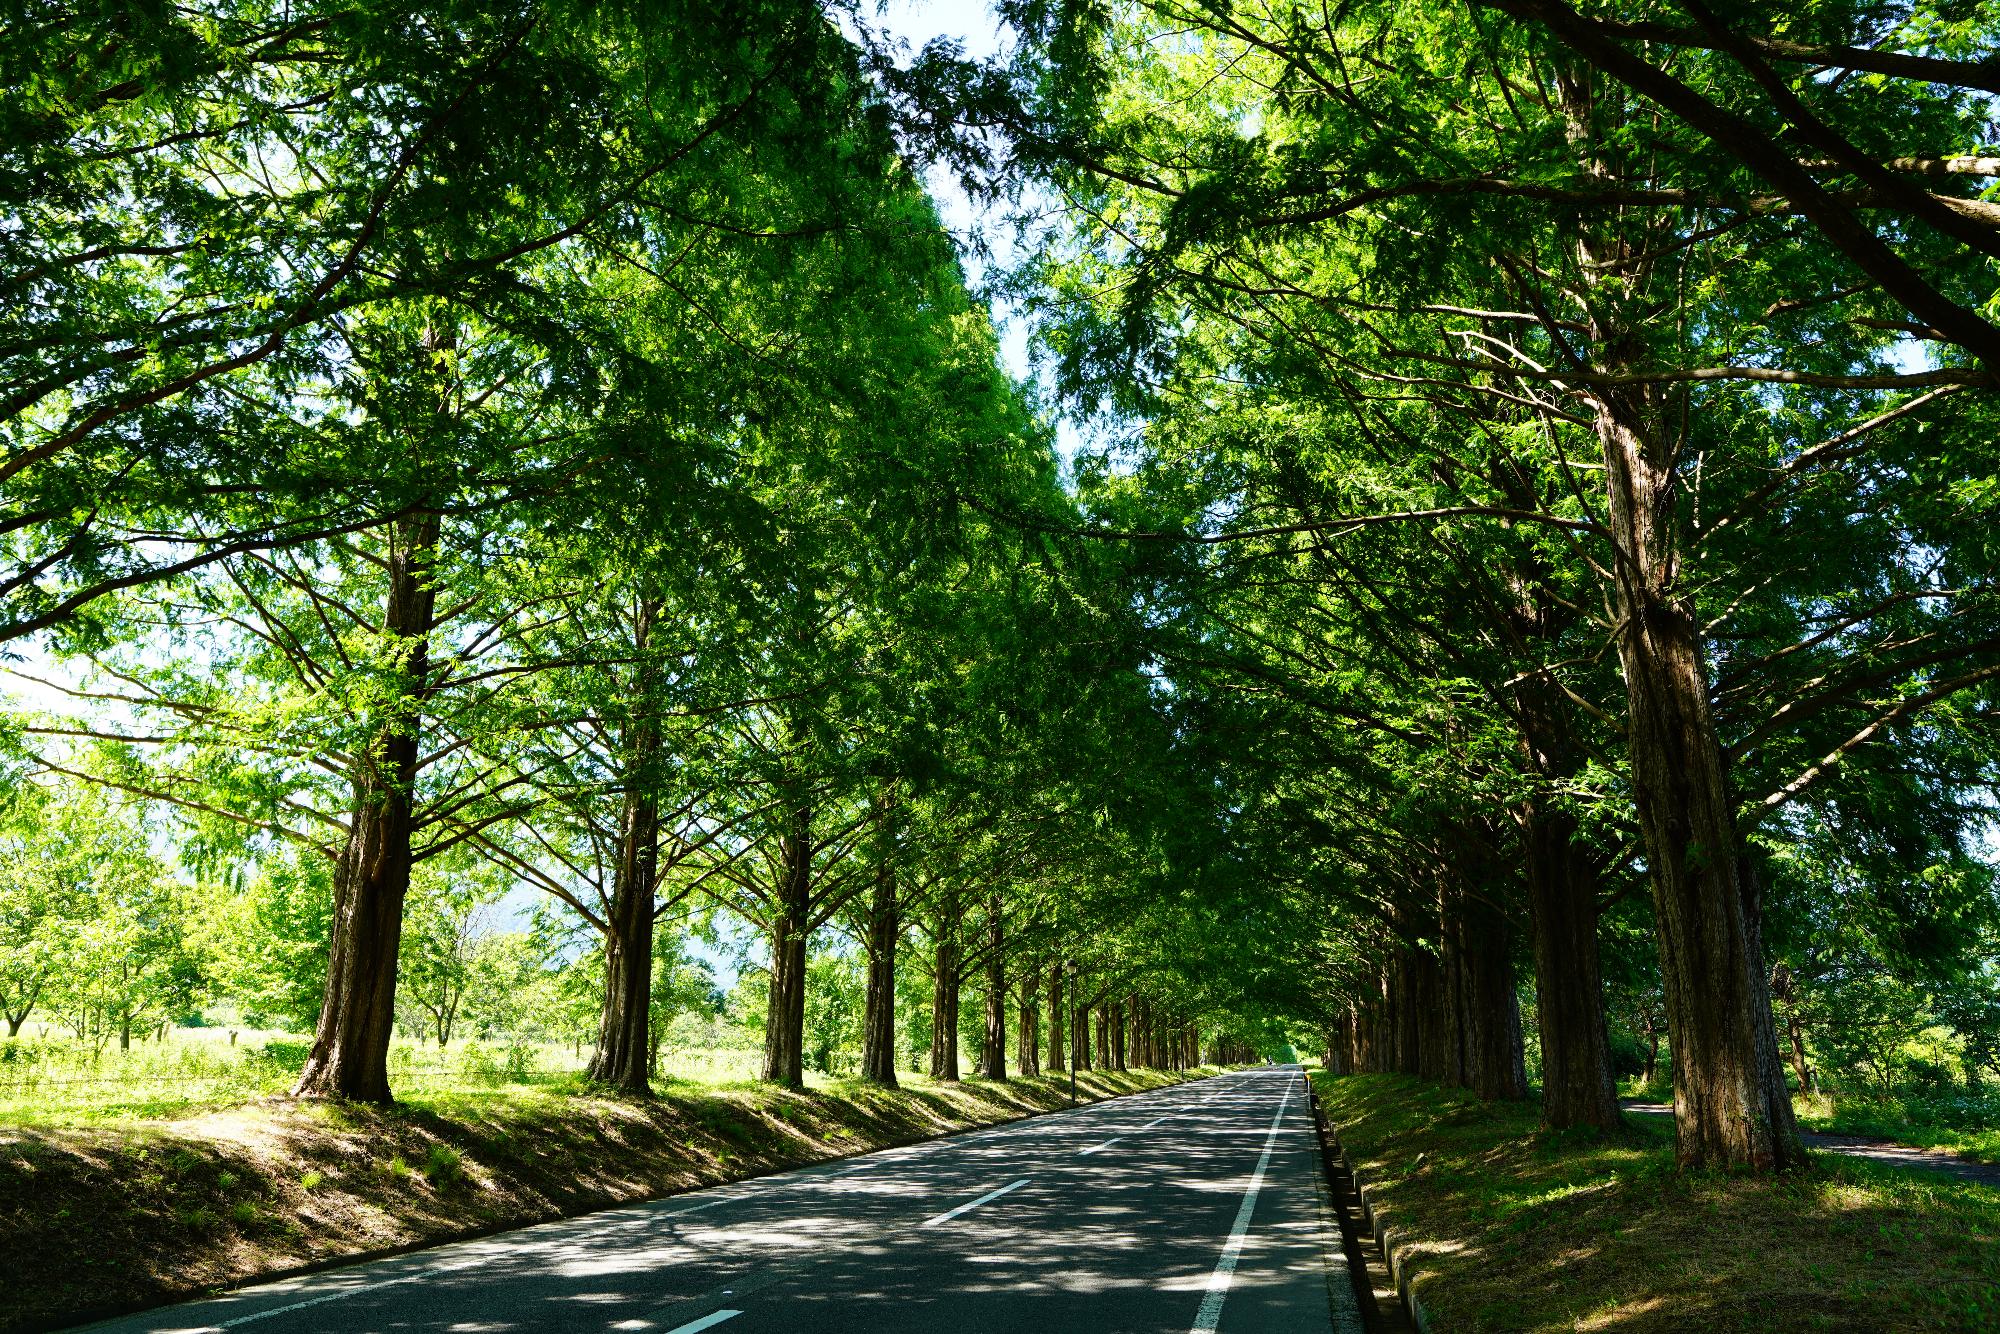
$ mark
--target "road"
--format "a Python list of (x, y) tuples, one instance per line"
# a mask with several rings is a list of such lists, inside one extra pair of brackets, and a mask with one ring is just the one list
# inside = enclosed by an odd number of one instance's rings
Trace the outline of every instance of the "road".
[(248, 1330), (263, 1334), (321, 1331), (612, 1331), (855, 1334), (1349, 1334), (1362, 1328), (1324, 1192), (1303, 1076), (1292, 1066), (1226, 1075), (980, 1131), (288, 1280), (91, 1326), (115, 1334)]

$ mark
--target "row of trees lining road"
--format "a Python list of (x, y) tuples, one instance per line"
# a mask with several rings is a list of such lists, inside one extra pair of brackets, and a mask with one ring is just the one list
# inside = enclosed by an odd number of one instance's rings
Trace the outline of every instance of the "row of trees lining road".
[(1547, 1122), (1608, 1128), (1619, 1118), (1605, 1015), (1604, 941), (1651, 933), (1657, 964), (1618, 958), (1621, 988), (1662, 996), (1682, 1164), (1772, 1170), (1803, 1163), (1770, 992), (1772, 960), (1836, 986), (1874, 969), (1940, 995), (1973, 1082), (1991, 1045), (1996, 931), (1991, 855), (2000, 610), (1995, 594), (1996, 283), (1995, 11), (1981, 3), (1570, 4), (1554, 0), (1288, 5), (1015, 0), (1002, 6), (1022, 41), (1009, 59), (981, 67), (936, 44), (897, 81), (912, 119), (977, 188), (1015, 199), (1029, 234), (1017, 293), (1040, 310), (1053, 376), (1116, 440), (1080, 487), (1092, 536), (1127, 550), (1146, 607), (1148, 651), (1216, 766), (1232, 853), (1295, 899), (1295, 938), (1312, 942), (1330, 1063), (1431, 1074), (1500, 1098), (1524, 1092), (1510, 923), (1527, 932)]
[[(1101, 930), (1172, 808), (1172, 735), (1137, 667), (1136, 617), (1117, 565), (1079, 541), (1044, 420), (998, 368), (996, 338), (894, 136), (861, 54), (819, 5), (250, 4), (190, 10), (48, 9), (9, 40), (5, 124), (4, 504), (0, 623), (25, 706), (9, 720), (15, 849), (0, 904), (0, 999), (15, 1030), (36, 1011), (143, 1029), (211, 1001), (312, 1026), (296, 1095), (386, 1100), (396, 1025), (447, 1044), (470, 1005), (493, 1024), (495, 977), (548, 991), (594, 969), (602, 985), (592, 1079), (643, 1094), (657, 1066), (662, 965), (719, 921), (754, 931), (768, 987), (763, 1077), (802, 1083), (815, 952), (866, 956), (867, 1075), (893, 1084), (898, 947), (921, 932), (934, 970), (932, 1075), (957, 1079), (960, 987), (984, 988), (981, 1074), (1004, 1078), (1010, 1042), (1023, 1064), (1054, 1066), (1090, 1060), (1087, 1014), (1095, 1012), (1099, 1061), (1193, 1065), (1216, 997), (1190, 993), (1167, 949)], [(159, 976), (142, 1004), (77, 1001), (76, 923), (146, 922), (190, 943)], [(1185, 895), (1132, 914), (1191, 928)], [(1211, 1021), (1209, 1054), (1249, 1050)], [(533, 942), (488, 920), (530, 912)]]
[[(1335, 1069), (1406, 1071), (1541, 1105), (1551, 1127), (1616, 1127), (1619, 1078), (1671, 1079), (1682, 1164), (1772, 1171), (1802, 1164), (1792, 1096), (1865, 1080), (1884, 1089), (2000, 1076), (2000, 901), (1994, 880), (1997, 525), (1995, 10), (1982, 0), (1734, 5), (1372, 0), (1322, 11), (1154, 0), (1007, 0), (1013, 45), (993, 62), (859, 46), (865, 12), (795, 0), (669, 6), (248, 0), (195, 12), (47, 8), (9, 42), (0, 120), (6, 206), (0, 626), (21, 701), (7, 721), (0, 1008), (17, 1029), (39, 1010), (100, 1045), (214, 1002), (310, 1026), (297, 1094), (387, 1100), (392, 1036), (523, 1027), (506, 1002), (590, 1017), (593, 1081), (642, 1094), (659, 1069), (660, 1030), (734, 942), (762, 999), (761, 1074), (787, 1086), (831, 1065), (858, 1005), (860, 1073), (887, 1085), (921, 1032), (933, 1079), (1037, 1069), (1252, 1058), (1309, 1029)], [(998, 368), (998, 338), (918, 177), (940, 162), (1019, 237), (985, 257), (996, 293), (1037, 321), (1042, 385), (1094, 431), (1062, 460), (1048, 406)]]

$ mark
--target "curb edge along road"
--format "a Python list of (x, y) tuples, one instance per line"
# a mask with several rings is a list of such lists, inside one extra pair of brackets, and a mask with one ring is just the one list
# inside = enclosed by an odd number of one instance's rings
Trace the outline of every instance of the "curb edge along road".
[[(1395, 1230), (1387, 1227), (1376, 1212), (1369, 1187), (1354, 1167), (1339, 1140), (1337, 1129), (1326, 1116), (1308, 1076), (1312, 1112), (1326, 1155), (1336, 1159), (1354, 1184), (1360, 1204), (1363, 1225), (1378, 1248), (1392, 1284), (1411, 1322), (1421, 1334), (1432, 1334), (1432, 1322), (1415, 1289), (1415, 1277), (1409, 1266), (1410, 1245), (1400, 1241)], [(1352, 1276), (1357, 1288), (1369, 1281), (1365, 1271)]]

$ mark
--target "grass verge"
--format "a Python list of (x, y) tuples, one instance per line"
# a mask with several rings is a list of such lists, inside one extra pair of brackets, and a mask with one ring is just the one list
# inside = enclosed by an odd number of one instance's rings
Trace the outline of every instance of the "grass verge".
[(1623, 1136), (1604, 1140), (1541, 1131), (1532, 1104), (1490, 1104), (1403, 1076), (1313, 1076), (1324, 1108), (1381, 1217), (1407, 1239), (1414, 1286), (1436, 1328), (1458, 1334), (1474, 1331), (1900, 1331), (2000, 1329), (2000, 1191), (1939, 1176), (1818, 1155), (1813, 1172), (1775, 1180), (1675, 1171), (1670, 1124), (1636, 1124)]
[[(766, 1086), (669, 1086), (648, 1103), (530, 1087), (499, 1092), (416, 1095), (391, 1108), (265, 1100), (169, 1119), (136, 1119), (71, 1126), (0, 1126), (0, 1330), (50, 1328), (98, 1312), (161, 1303), (300, 1268), (557, 1218), (1060, 1108), (1069, 1103), (1066, 1077), (936, 1084), (913, 1078), (899, 1091), (851, 1081), (796, 1093)], [(1094, 1100), (1166, 1085), (1210, 1071), (1080, 1074), (1079, 1098)]]

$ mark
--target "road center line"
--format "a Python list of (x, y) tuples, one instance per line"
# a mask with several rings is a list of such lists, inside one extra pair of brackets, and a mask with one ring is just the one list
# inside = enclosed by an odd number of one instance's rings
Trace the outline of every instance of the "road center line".
[(1224, 1302), (1244, 1244), (1264, 1177), (1272, 1157), (1276, 1138), (1294, 1086), (1292, 1081), (1288, 1080), (1265, 1144), (1241, 1204), (1231, 1233), (1209, 1282), (1207, 1291), (1190, 1334), (1215, 1334)]
[(1012, 1182), (973, 1200), (926, 1220), (921, 1226), (928, 1227), (943, 1223), (1028, 1184), (1030, 1178), (1024, 1178)]
[(1114, 1138), (1089, 1148), (1079, 1151), (1078, 1156), (1090, 1156), (1119, 1142), (1124, 1137), (1114, 1137)]
[(714, 1327), (741, 1314), (741, 1310), (725, 1309), (669, 1330), (666, 1334), (696, 1334)]

